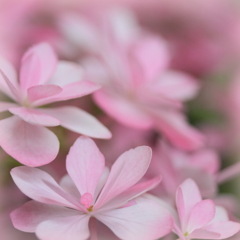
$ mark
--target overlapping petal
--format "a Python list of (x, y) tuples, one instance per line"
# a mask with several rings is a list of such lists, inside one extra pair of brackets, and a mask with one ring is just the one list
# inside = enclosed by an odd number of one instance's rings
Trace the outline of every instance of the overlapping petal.
[[(3, 74), (7, 77), (7, 79), (11, 79), (12, 84), (17, 88), (18, 88), (17, 75), (17, 74), (13, 66), (10, 62), (5, 59), (1, 57), (0, 58), (0, 69)], [(9, 87), (6, 81), (6, 78), (1, 74), (0, 75), (0, 88), (1, 92), (5, 93), (8, 96), (14, 100), (16, 100), (16, 98)]]
[(49, 130), (41, 126), (33, 125), (26, 122), (22, 120), (16, 116), (11, 117), (0, 121), (0, 146), (11, 156), (23, 164), (34, 167), (43, 165), (47, 164), (55, 159), (57, 155), (59, 148), (59, 142), (56, 136)]
[(153, 125), (153, 121), (151, 117), (137, 106), (134, 102), (130, 101), (127, 100), (120, 96), (115, 95), (112, 96), (106, 92), (102, 90), (100, 90), (93, 94), (95, 100), (100, 107), (104, 109), (105, 113), (106, 112), (115, 119), (121, 123), (130, 127), (141, 129), (148, 129)]
[(24, 55), (22, 59), (21, 65), (20, 76), (20, 84), (23, 91), (27, 91), (27, 89), (33, 86), (46, 83), (53, 74), (56, 68), (57, 60), (57, 58), (53, 50), (49, 44), (45, 43), (41, 43), (36, 45), (35, 45), (29, 49), (28, 50)]
[(107, 211), (97, 214), (95, 217), (109, 227), (119, 238), (127, 240), (137, 239), (142, 240), (152, 240), (157, 239), (165, 235), (171, 231), (173, 226), (173, 221), (171, 216), (167, 210), (158, 203), (148, 198), (141, 197), (136, 199), (135, 198), (136, 204), (129, 207), (121, 208)]
[(74, 132), (96, 138), (105, 138), (107, 139), (111, 137), (111, 134), (109, 130), (103, 125), (94, 117), (86, 112), (78, 108), (74, 107), (67, 106), (65, 107), (53, 108), (45, 109), (41, 109), (43, 112), (59, 120), (62, 126)]
[(176, 203), (179, 215), (180, 220), (183, 231), (186, 230), (187, 224), (188, 219), (193, 207), (199, 202), (202, 200), (199, 190), (195, 182), (191, 179), (188, 179), (184, 181), (179, 187), (176, 194)]
[(122, 154), (116, 161), (113, 165), (109, 174), (108, 179), (96, 203), (95, 208), (97, 209), (116, 196), (130, 188), (140, 180), (146, 172), (149, 166), (152, 157), (151, 148), (144, 146), (140, 147), (130, 150)]
[(196, 204), (192, 209), (190, 213), (188, 221), (187, 230), (188, 232), (192, 232), (193, 230), (202, 228), (203, 227), (209, 223), (214, 218), (215, 212), (215, 205), (213, 201), (211, 200), (204, 200), (197, 203)]
[(203, 146), (204, 144), (204, 138), (202, 134), (187, 123), (187, 121), (182, 113), (175, 111), (170, 110), (168, 111), (161, 111), (155, 112), (156, 116), (157, 117), (155, 123), (156, 121), (155, 127), (165, 134), (166, 137), (177, 147), (184, 150), (188, 151), (195, 150)]
[(200, 85), (198, 81), (192, 77), (184, 73), (171, 71), (167, 71), (159, 76), (157, 80), (150, 85), (149, 86), (149, 90), (153, 93), (158, 94), (158, 96), (164, 97), (172, 100), (185, 101), (189, 100), (196, 96), (197, 92), (199, 91)]
[(82, 195), (86, 193), (90, 193), (93, 197), (95, 193), (96, 188), (101, 177), (103, 173), (105, 165), (105, 161), (104, 157), (97, 147), (95, 143), (89, 138), (81, 136), (83, 137), (78, 138), (70, 150), (66, 161), (67, 171)]
[(101, 210), (104, 209), (110, 209), (117, 208), (124, 205), (126, 203), (131, 200), (140, 196), (154, 188), (159, 184), (162, 178), (159, 176), (160, 177), (156, 177), (147, 181), (142, 182), (135, 185), (129, 188), (129, 189), (118, 195), (107, 203), (106, 205), (101, 208)]
[(43, 240), (84, 240), (88, 239), (90, 233), (88, 228), (88, 224), (90, 217), (89, 215), (80, 215), (80, 214), (77, 216), (65, 217), (65, 216), (59, 219), (51, 220), (46, 220), (39, 224), (36, 230), (36, 233), (39, 238)]
[(43, 112), (39, 109), (28, 108), (24, 107), (17, 107), (15, 108), (9, 108), (9, 111), (15, 115), (16, 115), (25, 121), (32, 124), (43, 126), (47, 126), (51, 127), (52, 126), (56, 126), (60, 125), (60, 121), (57, 119)]
[(59, 61), (57, 68), (54, 74), (48, 82), (48, 84), (51, 84), (63, 87), (70, 84), (81, 81), (84, 79), (84, 71), (82, 67), (79, 64), (73, 63), (66, 61)]
[[(23, 166), (15, 168), (11, 171), (11, 175), (14, 181), (18, 187), (24, 194), (33, 199), (39, 202), (49, 204), (64, 206), (69, 207), (75, 209), (81, 209), (81, 206), (77, 200), (64, 191), (50, 175), (40, 169)], [(31, 181), (28, 180), (31, 179)]]
[(48, 98), (54, 96), (58, 94), (62, 91), (62, 88), (56, 85), (36, 85), (38, 86), (34, 86), (27, 89), (28, 96), (28, 100), (31, 102), (33, 102), (41, 99)]
[(10, 216), (14, 227), (22, 231), (27, 232), (35, 232), (38, 225), (42, 222), (47, 220), (63, 218), (62, 217), (76, 216), (80, 215), (78, 211), (72, 209), (68, 209), (61, 206), (50, 205), (41, 203), (34, 201), (29, 201), (21, 207), (13, 211)]
[(132, 49), (132, 55), (133, 59), (132, 60), (136, 62), (135, 67), (137, 62), (138, 66), (138, 69), (135, 69), (133, 64), (132, 67), (135, 74), (139, 72), (142, 73), (142, 77), (141, 75), (135, 76), (139, 78), (134, 80), (138, 82), (141, 78), (142, 82), (139, 82), (140, 84), (145, 83), (150, 83), (154, 81), (162, 72), (164, 70), (168, 67), (169, 61), (169, 53), (166, 44), (161, 38), (155, 37), (142, 37), (142, 38), (138, 40)]
[(236, 222), (228, 221), (220, 221), (218, 222), (217, 222), (210, 224), (209, 225), (204, 227), (203, 229), (210, 232), (214, 232), (219, 234), (220, 236), (214, 238), (213, 236), (212, 239), (224, 239), (228, 238), (232, 236), (238, 232), (239, 232), (240, 228), (240, 224)]
[(48, 98), (40, 99), (37, 101), (35, 101), (34, 106), (39, 106), (51, 103), (60, 101), (64, 101), (77, 98), (90, 94), (94, 92), (100, 88), (100, 86), (92, 82), (84, 80), (85, 81), (81, 81), (69, 84), (63, 87), (61, 92), (60, 93)]
[(14, 103), (6, 102), (2, 102), (1, 100), (0, 105), (0, 112), (2, 112), (6, 111), (10, 108), (18, 107), (18, 105)]

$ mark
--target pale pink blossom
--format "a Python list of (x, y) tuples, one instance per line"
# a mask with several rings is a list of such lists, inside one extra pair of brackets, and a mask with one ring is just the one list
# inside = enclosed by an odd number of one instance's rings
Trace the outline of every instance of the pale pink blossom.
[(187, 179), (181, 184), (177, 190), (176, 197), (176, 203), (178, 212), (179, 220), (175, 220), (174, 228), (174, 232), (179, 236), (179, 240), (204, 239), (225, 239), (232, 236), (237, 233), (240, 229), (240, 224), (236, 222), (229, 221), (227, 213), (225, 209), (221, 207), (215, 205), (213, 201), (209, 199), (203, 200), (197, 185), (192, 179)]
[(239, 53), (239, 16), (238, 7), (235, 8), (234, 1), (214, 0), (197, 0), (193, 1), (189, 0), (184, 1), (172, 0), (163, 0), (159, 1), (151, 0), (147, 1), (130, 0), (129, 2), (137, 15), (141, 23), (144, 27), (162, 35), (166, 38), (171, 47), (173, 57), (170, 64), (176, 69), (180, 69), (187, 72), (190, 72), (196, 75), (205, 75), (220, 69), (224, 69), (230, 65), (234, 65)]
[(164, 135), (176, 146), (185, 150), (192, 150), (201, 147), (204, 141), (201, 133), (188, 124), (184, 111), (184, 106), (183, 102), (190, 100), (196, 95), (199, 89), (199, 85), (197, 81), (189, 75), (168, 69), (169, 66), (170, 56), (166, 43), (160, 37), (152, 35), (139, 28), (136, 23), (136, 19), (128, 12), (115, 9), (111, 11), (106, 11), (101, 14), (97, 14), (98, 21), (79, 16), (75, 14), (65, 16), (60, 23), (62, 30), (69, 39), (77, 46), (98, 56), (99, 61), (95, 58), (89, 58), (82, 61), (90, 73), (89, 78), (93, 81), (101, 84), (102, 88), (93, 95), (96, 102), (104, 111), (120, 123), (132, 128), (141, 129), (155, 129)]
[(134, 239), (145, 240), (156, 239), (169, 233), (173, 227), (170, 212), (161, 205), (148, 197), (141, 196), (142, 194), (155, 187), (161, 181), (161, 177), (157, 177), (145, 182), (138, 183), (145, 173), (151, 161), (151, 149), (145, 146), (136, 148), (123, 153), (117, 160), (112, 167), (110, 172), (105, 166), (105, 159), (95, 144), (90, 138), (84, 137), (79, 137), (71, 149), (67, 157), (66, 167), (69, 175), (65, 176), (59, 184), (49, 175), (41, 170), (28, 167), (18, 167), (12, 170), (11, 174), (16, 184), (24, 194), (33, 199), (11, 214), (11, 218), (15, 227), (21, 231), (30, 232), (35, 232), (40, 239), (45, 240), (87, 240), (91, 234), (92, 240), (96, 234), (96, 229), (90, 224), (90, 232), (88, 226), (91, 221), (95, 219), (103, 223), (111, 229), (115, 235), (121, 239), (130, 240)]
[(217, 153), (217, 152), (212, 149), (208, 148), (201, 149), (190, 153), (187, 153), (170, 146), (163, 141), (160, 141), (158, 145), (153, 151), (153, 158), (147, 174), (148, 177), (158, 175), (156, 174), (161, 174), (163, 177), (162, 183), (154, 189), (152, 191), (153, 194), (159, 196), (159, 197), (168, 199), (168, 201), (173, 202), (175, 197), (176, 190), (181, 183), (188, 178), (193, 179), (197, 184), (203, 197), (211, 198), (216, 196), (218, 188), (217, 182), (216, 178), (219, 171), (220, 165), (220, 158)]
[(83, 71), (80, 66), (64, 61), (57, 63), (57, 58), (49, 45), (45, 43), (41, 43), (30, 48), (24, 55), (22, 59), (19, 80), (18, 82), (16, 73), (12, 65), (4, 59), (0, 58), (0, 83), (1, 91), (15, 102), (0, 102), (0, 112), (8, 111), (15, 115), (0, 121), (0, 145), (7, 153), (25, 165), (34, 166), (38, 166), (46, 164), (54, 160), (58, 152), (59, 146), (59, 142), (56, 136), (49, 130), (44, 127), (52, 127), (60, 125), (72, 131), (92, 137), (101, 138), (107, 138), (111, 137), (111, 133), (96, 119), (86, 112), (75, 107), (66, 106), (55, 108), (38, 108), (43, 105), (80, 97), (91, 93), (99, 89), (99, 85), (86, 80), (84, 80)]
[(112, 66), (107, 69), (108, 75), (102, 83), (103, 88), (94, 94), (94, 99), (99, 106), (107, 113), (122, 124), (137, 129), (154, 129), (165, 135), (170, 142), (176, 146), (185, 150), (191, 150), (199, 148), (203, 143), (203, 136), (195, 129), (188, 124), (183, 109), (183, 102), (191, 98), (196, 94), (198, 87), (196, 81), (186, 74), (167, 70), (165, 66), (167, 66), (164, 47), (160, 39), (153, 37), (143, 37), (134, 43), (127, 49), (112, 52), (113, 57), (109, 57), (108, 64)]

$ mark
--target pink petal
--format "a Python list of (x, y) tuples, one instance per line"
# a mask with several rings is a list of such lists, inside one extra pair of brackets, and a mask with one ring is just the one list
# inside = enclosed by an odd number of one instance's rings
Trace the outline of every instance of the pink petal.
[[(0, 57), (0, 68), (1, 70), (7, 78), (9, 82), (10, 80), (15, 87), (16, 88), (18, 88), (17, 74), (12, 64), (5, 59)], [(0, 86), (1, 92), (5, 93), (8, 96), (14, 100), (17, 100), (14, 94), (13, 94), (6, 81), (6, 77), (5, 79), (0, 73)]]
[(13, 224), (16, 229), (26, 232), (35, 232), (38, 225), (42, 222), (48, 220), (57, 219), (62, 217), (75, 216), (80, 214), (76, 211), (72, 209), (64, 208), (64, 207), (45, 204), (34, 201), (29, 201), (19, 208), (13, 211), (10, 216)]
[(159, 74), (168, 66), (169, 62), (169, 55), (167, 47), (165, 43), (161, 38), (151, 37), (142, 37), (144, 38), (140, 38), (133, 48), (133, 52), (132, 53), (135, 58), (133, 61), (136, 60), (139, 65), (139, 69), (136, 68), (132, 71), (136, 72), (140, 72), (142, 74), (141, 76), (137, 75), (135, 77), (135, 81), (139, 81), (139, 79), (142, 79), (147, 82), (150, 82), (156, 79)]
[(158, 94), (158, 96), (162, 96), (168, 99), (183, 101), (189, 100), (196, 96), (197, 92), (199, 91), (200, 85), (198, 81), (189, 75), (180, 72), (168, 71), (163, 74), (150, 86), (152, 94), (153, 93)]
[(24, 166), (20, 167), (17, 167), (11, 170), (11, 175), (15, 183), (22, 192), (30, 198), (39, 202), (43, 203), (56, 205), (65, 206), (76, 209), (82, 209), (82, 208), (78, 201), (71, 196), (63, 190), (51, 176), (45, 172), (39, 169)]
[(203, 149), (191, 155), (191, 163), (207, 172), (211, 174), (214, 174), (218, 172), (220, 168), (220, 158), (217, 152), (211, 149)]
[[(176, 223), (175, 224), (176, 220), (173, 225), (174, 225), (172, 232), (176, 234), (176, 236), (177, 234), (179, 238), (176, 240), (186, 240), (186, 239), (182, 232)], [(172, 239), (171, 240), (174, 238), (172, 236)]]
[(90, 217), (90, 215), (80, 215), (79, 213), (79, 216), (65, 217), (59, 218), (61, 219), (49, 220), (45, 221), (39, 224), (36, 231), (36, 234), (40, 240), (84, 240), (88, 239), (89, 235), (90, 235), (88, 225)]
[(8, 89), (8, 91), (5, 91), (8, 96), (14, 100), (14, 101), (19, 102), (21, 101), (21, 96), (19, 90), (17, 86), (14, 86), (14, 85), (8, 78), (2, 70), (0, 68), (0, 78), (1, 76), (4, 80), (6, 85), (6, 88), (3, 85), (3, 89)]
[(131, 127), (139, 129), (148, 129), (152, 126), (153, 122), (151, 118), (137, 105), (130, 99), (128, 102), (128, 100), (123, 98), (119, 98), (119, 96), (112, 96), (102, 90), (95, 92), (94, 95), (94, 99), (99, 106), (108, 114), (122, 124)]
[(61, 126), (62, 126), (74, 132), (85, 135), (95, 138), (102, 138), (106, 139), (111, 138), (111, 134), (109, 130), (103, 125), (94, 117), (86, 112), (80, 109), (75, 107), (71, 107), (67, 106), (68, 107), (63, 107), (47, 109), (40, 109), (47, 114), (57, 119), (61, 122)]
[(59, 147), (59, 142), (56, 136), (49, 130), (41, 126), (32, 125), (22, 120), (18, 116), (14, 116), (0, 121), (0, 144), (3, 149), (11, 156), (23, 164), (26, 165), (35, 167), (47, 164), (54, 160), (58, 153)]
[(158, 203), (150, 199), (142, 197), (135, 199), (136, 204), (129, 207), (116, 209), (102, 212), (95, 215), (95, 217), (109, 227), (119, 238), (124, 239), (152, 240), (157, 239), (171, 232), (173, 225), (173, 221), (171, 216), (167, 210)]
[(0, 102), (0, 112), (3, 112), (8, 110), (9, 108), (18, 107), (18, 105), (13, 103), (7, 102)]
[(198, 187), (195, 182), (191, 179), (186, 179), (179, 187), (177, 190), (176, 197), (176, 203), (178, 211), (181, 224), (183, 231), (186, 230), (188, 219), (193, 208), (196, 204), (202, 200), (201, 197)]
[(59, 184), (61, 188), (62, 188), (69, 194), (73, 196), (78, 200), (82, 197), (81, 196), (78, 190), (78, 189), (71, 178), (67, 173), (61, 180)]
[(124, 205), (127, 202), (149, 191), (157, 186), (161, 181), (162, 177), (159, 176), (147, 181), (139, 183), (131, 187), (127, 190), (117, 196), (111, 200), (104, 206), (100, 209), (110, 209), (117, 208)]
[(69, 153), (67, 156), (66, 164), (68, 173), (74, 182), (78, 189), (81, 195), (88, 193), (93, 197), (95, 193), (95, 190), (99, 180), (103, 173), (105, 165), (105, 161), (104, 157), (97, 147), (95, 143), (89, 138), (83, 136), (78, 138), (74, 144), (70, 149)]
[(98, 197), (100, 192), (104, 186), (108, 178), (109, 174), (109, 168), (105, 166), (103, 173), (99, 181), (97, 186), (96, 187), (94, 198), (94, 202), (96, 201), (97, 197)]
[(239, 232), (240, 228), (240, 223), (229, 221), (221, 221), (219, 222), (215, 222), (204, 227), (204, 231), (205, 230), (212, 232), (216, 232), (216, 233), (220, 234), (220, 237), (216, 238), (211, 237), (214, 239), (223, 239), (228, 238), (232, 236), (238, 232)]
[(38, 86), (34, 86), (27, 89), (28, 97), (29, 101), (32, 102), (42, 99), (46, 98), (51, 97), (58, 94), (62, 91), (62, 88), (56, 85), (36, 85)]
[(220, 238), (220, 234), (215, 232), (211, 232), (204, 229), (198, 229), (194, 230), (190, 235), (189, 233), (189, 238), (192, 239), (218, 239)]
[(61, 87), (83, 80), (84, 74), (83, 68), (78, 64), (70, 62), (64, 61), (60, 61), (57, 66), (57, 69), (54, 74), (48, 82), (48, 84), (52, 84), (57, 85)]
[(180, 113), (176, 111), (166, 111), (162, 112), (158, 111), (156, 114), (156, 123), (155, 127), (161, 132), (169, 139), (171, 143), (177, 147), (187, 151), (195, 150), (203, 146), (204, 142), (204, 138), (202, 134), (198, 131), (189, 125), (183, 114)]
[(221, 221), (227, 221), (229, 220), (227, 211), (226, 210), (226, 209), (220, 206), (216, 206), (215, 209), (216, 207), (216, 211), (214, 217), (211, 222), (212, 223), (218, 222)]
[(75, 45), (81, 47), (81, 49), (99, 50), (99, 48), (96, 49), (99, 45), (98, 37), (97, 32), (94, 26), (86, 17), (82, 16), (79, 14), (71, 12), (72, 13), (66, 13), (66, 12), (62, 14), (61, 15), (58, 23), (61, 31), (68, 40)]
[(211, 200), (204, 200), (199, 202), (192, 208), (192, 210), (189, 216), (187, 228), (186, 232), (192, 232), (193, 230), (201, 228), (209, 223), (214, 218), (215, 212), (215, 205), (213, 201)]
[(139, 181), (143, 176), (146, 172), (149, 166), (151, 160), (152, 154), (151, 148), (144, 146), (140, 147), (130, 150), (122, 154), (116, 161), (113, 165), (110, 172), (108, 179), (95, 205), (96, 209), (100, 207), (107, 202), (118, 195), (127, 190)]
[(39, 106), (55, 102), (68, 100), (78, 98), (92, 93), (99, 89), (100, 87), (99, 85), (89, 81), (83, 80), (85, 81), (81, 81), (70, 84), (63, 87), (61, 92), (58, 95), (36, 101), (34, 104), (34, 106)]
[(9, 111), (15, 115), (19, 116), (20, 118), (29, 123), (38, 125), (43, 126), (56, 126), (60, 125), (60, 121), (57, 119), (53, 117), (46, 114), (39, 109), (35, 109), (23, 107), (18, 107), (14, 108), (10, 108)]
[(42, 43), (35, 45), (29, 49), (28, 50), (24, 55), (22, 59), (22, 63), (20, 73), (20, 84), (22, 89), (26, 91), (29, 88), (33, 86), (46, 83), (48, 79), (52, 76), (56, 68), (57, 60), (57, 58), (53, 50), (49, 44), (45, 43)]

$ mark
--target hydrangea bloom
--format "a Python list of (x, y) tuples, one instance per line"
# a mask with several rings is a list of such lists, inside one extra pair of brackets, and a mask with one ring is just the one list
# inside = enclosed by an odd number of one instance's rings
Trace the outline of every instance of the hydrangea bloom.
[(160, 181), (162, 177), (156, 177), (146, 182), (137, 183), (145, 173), (151, 161), (151, 149), (145, 146), (136, 148), (123, 153), (117, 160), (112, 167), (110, 173), (105, 167), (105, 161), (103, 156), (93, 141), (86, 137), (79, 137), (71, 149), (67, 157), (66, 167), (69, 175), (65, 176), (59, 186), (51, 176), (41, 170), (28, 167), (18, 167), (12, 170), (11, 174), (15, 182), (22, 192), (34, 200), (27, 203), (23, 206), (12, 213), (11, 218), (15, 227), (20, 230), (28, 232), (35, 232), (40, 239), (45, 240), (86, 240), (91, 235), (92, 238), (96, 233), (93, 228), (90, 233), (88, 226), (90, 218), (99, 220), (111, 229), (120, 239), (129, 240), (135, 239), (144, 240), (153, 240), (165, 235), (171, 231), (173, 224), (170, 212), (157, 202), (148, 197), (140, 196), (147, 191), (155, 187)]
[(121, 123), (127, 126), (139, 129), (155, 129), (166, 136), (174, 145), (185, 150), (192, 150), (200, 147), (203, 143), (203, 137), (199, 132), (188, 124), (183, 112), (183, 101), (190, 99), (195, 95), (198, 88), (197, 82), (187, 75), (182, 73), (166, 70), (167, 62), (165, 62), (166, 57), (161, 55), (165, 54), (160, 38), (144, 37), (136, 41), (127, 49), (115, 51), (113, 57), (109, 57), (108, 64), (109, 66), (111, 61), (111, 68), (107, 70), (107, 76), (102, 84), (102, 89), (93, 94), (96, 103), (115, 119)]
[(111, 133), (96, 119), (86, 112), (75, 107), (66, 106), (62, 107), (45, 109), (39, 107), (46, 104), (80, 97), (91, 93), (99, 89), (99, 85), (83, 79), (83, 70), (77, 65), (63, 61), (57, 64), (57, 59), (53, 51), (49, 45), (45, 43), (41, 43), (29, 49), (24, 55), (22, 59), (20, 73), (20, 81), (18, 84), (16, 73), (12, 65), (4, 59), (0, 59), (0, 87), (2, 92), (17, 103), (7, 102), (0, 102), (0, 112), (7, 111), (11, 112), (14, 116), (0, 121), (0, 145), (7, 153), (25, 165), (34, 166), (38, 166), (46, 164), (50, 162), (56, 157), (59, 147), (59, 142), (56, 136), (49, 130), (44, 127), (62, 126), (75, 132), (97, 138), (107, 138), (111, 137)]
[(180, 226), (177, 219), (174, 226), (175, 233), (180, 237), (179, 240), (204, 239), (224, 239), (232, 236), (240, 230), (240, 224), (235, 222), (229, 221), (227, 213), (225, 209), (221, 207), (215, 205), (213, 201), (208, 199), (206, 200), (202, 200), (200, 192), (195, 182), (191, 179), (187, 179), (180, 185), (177, 191), (176, 196), (176, 203), (180, 222)]
[(125, 11), (106, 11), (104, 16), (100, 15), (98, 22), (74, 15), (70, 15), (60, 22), (62, 27), (63, 31), (72, 42), (78, 42), (79, 47), (83, 47), (98, 56), (100, 60), (92, 59), (85, 60), (85, 65), (89, 72), (90, 79), (95, 82), (99, 82), (102, 86), (101, 90), (93, 94), (95, 102), (108, 114), (120, 123), (133, 128), (140, 129), (155, 129), (164, 135), (176, 146), (185, 150), (192, 150), (198, 148), (203, 145), (203, 136), (195, 129), (188, 124), (184, 112), (184, 102), (194, 97), (198, 91), (199, 85), (195, 79), (185, 73), (169, 70), (170, 56), (166, 43), (159, 37), (139, 30), (139, 28), (131, 15)]

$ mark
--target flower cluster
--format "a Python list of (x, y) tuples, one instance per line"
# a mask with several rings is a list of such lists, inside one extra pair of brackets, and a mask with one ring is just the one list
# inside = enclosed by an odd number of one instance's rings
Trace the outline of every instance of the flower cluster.
[(0, 0), (0, 146), (2, 150), (0, 154), (0, 230), (4, 240), (146, 240), (240, 239), (239, 201), (234, 195), (238, 194), (237, 181), (222, 185), (240, 173), (240, 162), (233, 163), (239, 156), (240, 116), (237, 111), (240, 105), (239, 70), (240, 49), (239, 38), (240, 15), (235, 4), (217, 0), (201, 0), (180, 2), (176, 0), (147, 1), (121, 0), (117, 3), (110, 0), (71, 1), (46, 0)]

